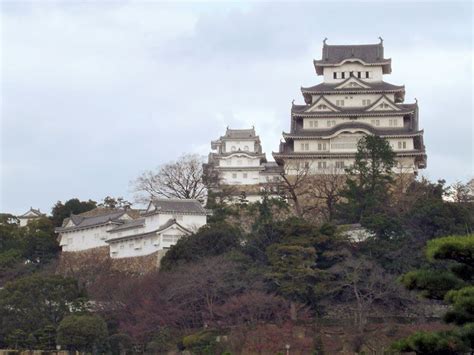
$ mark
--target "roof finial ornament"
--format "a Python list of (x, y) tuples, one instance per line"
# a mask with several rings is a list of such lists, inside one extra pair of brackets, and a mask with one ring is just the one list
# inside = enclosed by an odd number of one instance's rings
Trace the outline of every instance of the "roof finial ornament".
[(295, 99), (292, 100), (292, 105), (294, 105)]
[(326, 42), (328, 39), (326, 36), (323, 41), (323, 45), (326, 45)]
[(380, 42), (379, 44), (383, 44), (383, 39), (380, 35), (378, 38), (379, 38)]
[(415, 97), (414, 99), (416, 104), (418, 104), (418, 99)]

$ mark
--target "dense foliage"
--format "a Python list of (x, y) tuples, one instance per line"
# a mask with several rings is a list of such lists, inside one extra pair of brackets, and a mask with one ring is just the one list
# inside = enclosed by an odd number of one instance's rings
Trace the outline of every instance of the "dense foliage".
[(399, 341), (392, 346), (396, 349), (402, 351), (411, 351), (421, 354), (454, 354), (472, 351), (474, 347), (474, 235), (467, 235), (463, 236), (450, 236), (432, 240), (427, 243), (426, 256), (432, 262), (446, 261), (449, 269), (441, 273), (433, 267), (425, 270), (419, 270), (403, 275), (401, 279), (402, 283), (408, 288), (422, 291), (423, 296), (435, 299), (442, 299), (451, 306), (443, 319), (448, 323), (454, 323), (457, 327), (450, 331), (433, 333), (421, 332), (416, 333), (405, 339)]
[(20, 228), (10, 216), (4, 215), (0, 225), (0, 285), (7, 281), (26, 274), (39, 270), (47, 265), (56, 258), (59, 252), (59, 246), (54, 231), (54, 227), (52, 223), (48, 218), (44, 217), (30, 222), (27, 227)]
[(63, 318), (72, 313), (85, 311), (85, 292), (78, 287), (76, 280), (54, 275), (32, 275), (5, 284), (4, 288), (0, 290), (0, 342), (13, 347), (37, 346), (51, 348), (51, 342), (55, 337), (56, 329)]
[[(350, 344), (352, 352), (359, 352), (376, 337), (367, 330), (374, 321), (385, 323), (394, 318), (423, 319), (425, 310), (445, 301), (450, 307), (444, 318), (448, 328), (435, 332), (418, 332), (396, 343), (394, 349), (425, 354), (443, 354), (472, 350), (473, 326), (473, 248), (474, 202), (458, 183), (456, 198), (451, 201), (445, 199), (452, 189), (443, 182), (393, 175), (394, 155), (385, 139), (366, 136), (359, 144), (356, 162), (348, 171), (348, 176), (328, 176), (316, 182), (302, 175), (297, 184), (283, 190), (295, 195), (282, 199), (271, 199), (264, 192), (261, 202), (249, 204), (244, 195), (236, 204), (226, 204), (226, 191), (210, 196), (207, 207), (213, 210), (207, 225), (189, 236), (181, 238), (162, 258), (160, 270), (145, 274), (116, 270), (112, 259), (102, 260), (98, 253), (78, 268), (56, 269), (54, 264), (60, 254), (53, 228), (72, 213), (86, 212), (95, 207), (96, 202), (74, 199), (54, 205), (52, 219), (41, 218), (20, 229), (14, 216), (2, 215), (0, 223), (0, 301), (0, 345), (21, 349), (54, 349), (57, 344), (69, 350), (120, 353), (136, 351), (156, 354), (178, 349), (197, 353), (276, 353), (285, 351), (285, 344), (290, 343), (294, 352), (307, 353), (321, 350), (324, 337), (314, 334), (329, 320), (350, 324)], [(101, 205), (109, 208), (128, 207), (128, 201), (107, 197)], [(364, 227), (364, 238), (355, 241), (347, 231), (353, 224)], [(309, 342), (304, 333), (312, 331)], [(426, 299), (414, 297), (415, 292)]]
[(97, 207), (97, 203), (91, 200), (85, 201), (81, 201), (76, 198), (71, 198), (63, 204), (60, 200), (53, 206), (51, 219), (55, 227), (56, 226), (61, 226), (64, 219), (68, 217), (72, 214), (78, 214), (89, 211)]

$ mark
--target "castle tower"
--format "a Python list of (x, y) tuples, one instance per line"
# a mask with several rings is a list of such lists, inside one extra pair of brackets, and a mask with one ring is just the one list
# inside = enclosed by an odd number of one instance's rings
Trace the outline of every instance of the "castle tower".
[(279, 151), (273, 153), (274, 160), (290, 174), (303, 165), (310, 169), (312, 173), (323, 173), (328, 170), (344, 173), (344, 168), (352, 164), (354, 160), (358, 141), (362, 136), (368, 134), (380, 136), (387, 139), (395, 153), (399, 172), (408, 173), (417, 173), (418, 169), (425, 169), (427, 160), (423, 139), (423, 130), (419, 130), (418, 107), (417, 102), (408, 104), (404, 103), (405, 90), (404, 86), (394, 85), (384, 81), (384, 75), (391, 74), (391, 59), (384, 58), (383, 39), (380, 43), (365, 45), (328, 45), (324, 39), (321, 60), (313, 60), (316, 74), (323, 77), (323, 82), (317, 85), (301, 89), (305, 105), (292, 105), (290, 133), (283, 133), (284, 142), (280, 144)]
[(268, 163), (265, 155), (262, 151), (261, 141), (254, 128), (248, 129), (233, 129), (227, 128), (225, 135), (211, 142), (211, 147), (214, 152), (210, 152), (208, 162), (205, 166), (208, 176), (215, 176), (216, 178), (212, 188), (217, 191), (221, 190), (226, 187), (231, 187), (236, 198), (244, 194), (246, 198), (249, 202), (259, 201), (261, 197), (260, 194), (263, 186), (269, 182), (274, 182), (279, 180), (281, 170), (277, 164), (272, 162)]

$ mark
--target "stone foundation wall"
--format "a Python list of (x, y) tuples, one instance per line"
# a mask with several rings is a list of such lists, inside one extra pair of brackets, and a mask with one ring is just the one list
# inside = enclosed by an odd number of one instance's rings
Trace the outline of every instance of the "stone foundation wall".
[(134, 257), (115, 259), (111, 258), (109, 252), (109, 246), (106, 247), (100, 247), (77, 252), (62, 252), (59, 259), (59, 263), (57, 268), (57, 272), (64, 275), (74, 275), (76, 272), (88, 270), (92, 272), (96, 271), (105, 270), (116, 271), (133, 274), (145, 274), (152, 271), (156, 271), (159, 267), (159, 263), (167, 250), (163, 250), (144, 256)]

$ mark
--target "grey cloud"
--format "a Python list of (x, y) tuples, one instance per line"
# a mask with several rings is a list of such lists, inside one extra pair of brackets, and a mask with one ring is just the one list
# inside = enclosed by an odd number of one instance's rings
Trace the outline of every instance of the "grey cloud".
[[(462, 60), (448, 53), (471, 53), (472, 23), (470, 5), (465, 3), (321, 3), (203, 4), (124, 2), (118, 4), (94, 3), (16, 6), (2, 7), (4, 20), (2, 82), (2, 183), (1, 210), (19, 213), (31, 205), (48, 210), (56, 200), (74, 197), (99, 199), (107, 195), (124, 195), (130, 198), (128, 182), (145, 169), (153, 168), (184, 153), (209, 149), (211, 140), (221, 135), (226, 126), (237, 127), (254, 124), (261, 135), (267, 156), (277, 148), (281, 131), (288, 130), (291, 99), (302, 101), (299, 87), (313, 85), (322, 80), (315, 75), (312, 60), (320, 55), (322, 38), (328, 36), (330, 43), (375, 42), (380, 34), (385, 38), (386, 53), (393, 58), (394, 74), (385, 80), (407, 85), (407, 99), (420, 98), (421, 119), (430, 156), (428, 174), (434, 178), (444, 177), (451, 181), (460, 177), (462, 171), (472, 171), (472, 150), (465, 148), (472, 140), (472, 122), (471, 82), (462, 78), (473, 73), (455, 73), (449, 76), (419, 75), (420, 71), (432, 70), (450, 59), (459, 65)], [(426, 49), (437, 58), (426, 57), (426, 62), (410, 62), (410, 56), (421, 56)], [(450, 170), (443, 162), (449, 159)], [(454, 104), (457, 117), (452, 116)]]

